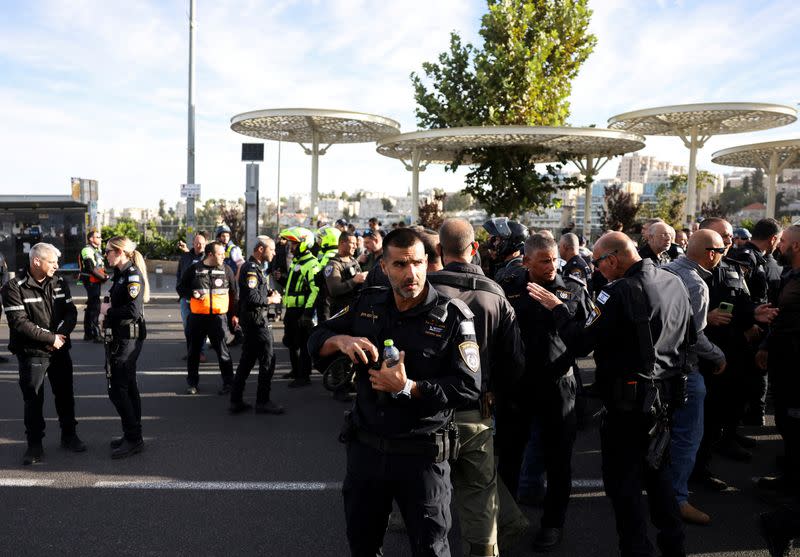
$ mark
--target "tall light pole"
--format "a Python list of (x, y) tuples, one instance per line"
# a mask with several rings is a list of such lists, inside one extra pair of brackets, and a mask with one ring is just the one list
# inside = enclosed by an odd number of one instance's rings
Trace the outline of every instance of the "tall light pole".
[[(195, 108), (194, 99), (195, 77), (194, 42), (195, 38), (195, 0), (190, 0), (189, 39), (189, 72), (188, 95), (188, 133), (187, 156), (187, 184), (195, 184)], [(195, 199), (191, 194), (187, 196), (186, 220), (187, 228), (187, 233), (194, 232), (195, 224)]]

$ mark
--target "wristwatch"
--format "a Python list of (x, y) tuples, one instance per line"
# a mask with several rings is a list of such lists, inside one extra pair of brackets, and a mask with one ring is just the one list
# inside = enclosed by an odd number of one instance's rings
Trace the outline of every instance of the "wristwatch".
[(402, 396), (409, 398), (411, 397), (411, 390), (413, 385), (413, 381), (407, 378), (404, 387), (399, 391), (391, 395), (395, 398)]

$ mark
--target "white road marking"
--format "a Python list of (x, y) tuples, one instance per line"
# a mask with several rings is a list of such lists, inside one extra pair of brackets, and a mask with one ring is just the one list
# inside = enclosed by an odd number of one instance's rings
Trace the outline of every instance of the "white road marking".
[(202, 481), (114, 481), (102, 480), (94, 483), (92, 487), (97, 488), (151, 490), (183, 490), (206, 491), (317, 491), (340, 490), (342, 486), (341, 482), (236, 482)]
[(0, 478), (0, 487), (47, 487), (52, 486), (55, 482), (55, 480), (20, 478)]

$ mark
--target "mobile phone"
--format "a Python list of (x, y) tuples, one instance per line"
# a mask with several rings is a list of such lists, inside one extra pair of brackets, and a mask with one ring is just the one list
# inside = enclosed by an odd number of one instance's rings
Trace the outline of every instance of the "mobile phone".
[(721, 302), (719, 305), (718, 309), (722, 312), (730, 314), (732, 314), (734, 306), (730, 303), (726, 302)]

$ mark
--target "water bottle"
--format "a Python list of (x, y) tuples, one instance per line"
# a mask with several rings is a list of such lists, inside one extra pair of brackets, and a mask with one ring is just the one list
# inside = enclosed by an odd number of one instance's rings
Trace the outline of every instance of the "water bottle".
[(399, 350), (395, 347), (392, 339), (388, 339), (384, 341), (384, 347), (382, 356), (382, 360), (387, 361), (387, 367), (392, 367), (399, 363), (400, 359), (400, 354)]
[[(382, 353), (381, 362), (386, 361), (387, 367), (392, 367), (400, 362), (400, 355), (399, 350), (395, 347), (392, 339), (386, 339), (384, 342), (384, 348)], [(389, 394), (380, 390), (377, 394), (377, 402), (379, 406), (386, 404), (389, 399)], [(376, 363), (376, 368), (380, 368), (382, 363)]]

